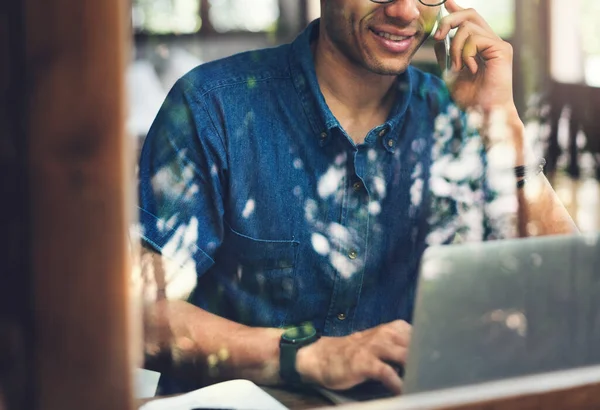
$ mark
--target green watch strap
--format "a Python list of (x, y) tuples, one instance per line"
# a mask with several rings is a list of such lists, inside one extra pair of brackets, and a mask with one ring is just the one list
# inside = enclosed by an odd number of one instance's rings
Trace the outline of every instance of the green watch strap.
[(293, 345), (282, 343), (280, 346), (280, 373), (281, 377), (285, 383), (290, 384), (300, 384), (302, 380), (300, 375), (296, 369), (296, 358), (299, 347), (295, 345)]
[(284, 382), (291, 384), (301, 384), (302, 380), (296, 368), (296, 359), (298, 350), (303, 347), (311, 344), (318, 340), (320, 337), (312, 325), (305, 325), (288, 329), (281, 337), (280, 342), (280, 375)]

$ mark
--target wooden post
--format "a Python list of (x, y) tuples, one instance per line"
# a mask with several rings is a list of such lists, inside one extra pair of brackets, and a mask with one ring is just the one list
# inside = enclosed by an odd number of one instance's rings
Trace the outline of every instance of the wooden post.
[(25, 0), (26, 62), (27, 82), (23, 92), (27, 92), (31, 230), (31, 253), (34, 285), (35, 335), (36, 409), (86, 410), (126, 409), (131, 407), (132, 344), (127, 340), (131, 325), (127, 290), (129, 262), (127, 255), (128, 198), (133, 187), (127, 176), (130, 172), (126, 164), (130, 149), (125, 133), (124, 84), (129, 28), (127, 21), (129, 2), (116, 0), (89, 1), (85, 0)]
[(533, 95), (549, 91), (549, 72), (550, 62), (549, 58), (550, 48), (549, 17), (549, 7), (548, 0), (522, 1), (516, 0), (515, 4), (516, 20), (514, 42), (515, 54), (514, 58), (515, 66), (515, 98), (519, 112), (524, 113), (530, 99)]

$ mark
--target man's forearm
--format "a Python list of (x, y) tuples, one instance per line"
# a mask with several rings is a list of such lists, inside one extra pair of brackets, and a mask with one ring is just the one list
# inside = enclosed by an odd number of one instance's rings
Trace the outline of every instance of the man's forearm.
[[(539, 173), (538, 175), (527, 175), (525, 183), (522, 188), (517, 188), (517, 193), (519, 205), (519, 231), (521, 236), (538, 236), (560, 234), (569, 234), (578, 232), (576, 225), (547, 179), (543, 174)], [(526, 143), (525, 128), (516, 112), (508, 117), (508, 128), (512, 134), (512, 143), (516, 152), (516, 166), (534, 167), (538, 164), (532, 164), (528, 144)], [(535, 162), (541, 159), (536, 157)]]
[(519, 205), (520, 209), (520, 220), (522, 236), (538, 236), (560, 234), (572, 234), (580, 232), (566, 209), (560, 200), (547, 179), (542, 173), (536, 176), (532, 176), (518, 192)]
[(171, 301), (163, 300), (147, 308), (145, 320), (145, 353), (147, 367), (160, 372), (167, 372), (178, 378), (201, 384), (206, 384), (236, 378), (242, 378), (266, 385), (279, 384), (279, 338), (284, 330), (264, 328), (251, 328), (219, 317), (183, 301)]

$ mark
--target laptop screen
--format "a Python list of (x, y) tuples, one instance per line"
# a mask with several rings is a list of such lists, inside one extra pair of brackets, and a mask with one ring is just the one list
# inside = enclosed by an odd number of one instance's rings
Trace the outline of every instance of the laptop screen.
[(404, 392), (409, 394), (558, 370), (562, 370), (600, 363), (600, 242), (598, 235), (535, 238), (430, 248), (424, 255), (421, 266), (412, 340), (406, 370)]

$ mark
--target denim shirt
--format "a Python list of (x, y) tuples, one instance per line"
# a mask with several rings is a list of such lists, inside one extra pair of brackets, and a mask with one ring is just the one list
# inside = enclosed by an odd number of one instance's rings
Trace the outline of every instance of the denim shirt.
[(140, 215), (144, 244), (196, 271), (196, 285), (189, 299), (195, 305), (226, 318), (251, 326), (281, 327), (310, 322), (324, 335), (341, 336), (398, 319), (411, 320), (420, 258), (426, 246), (504, 236), (490, 221), (488, 209), (500, 196), (487, 185), (487, 164), (480, 136), (469, 128), (467, 118), (453, 105), (442, 80), (411, 67), (397, 78), (398, 96), (387, 121), (371, 130), (362, 144), (355, 144), (328, 108), (318, 84), (310, 44), (318, 36), (318, 21), (312, 23), (293, 43), (274, 48), (248, 52), (199, 66), (179, 80), (170, 92), (147, 137), (140, 160)]

